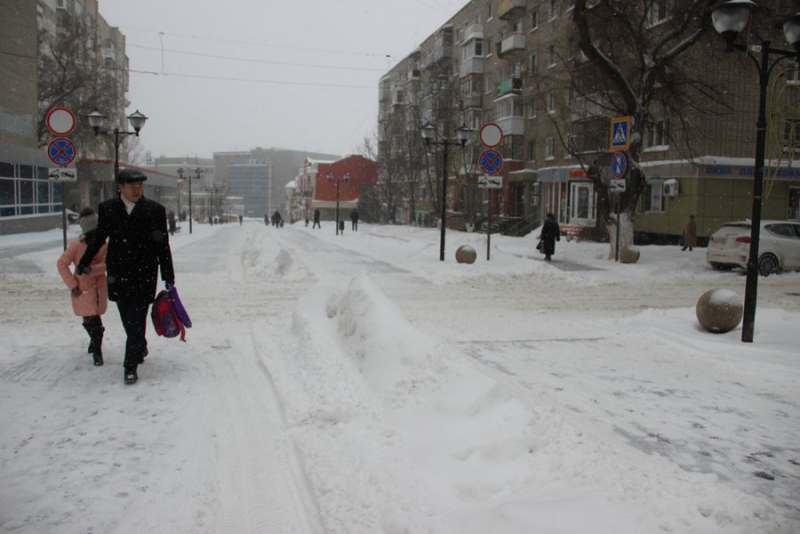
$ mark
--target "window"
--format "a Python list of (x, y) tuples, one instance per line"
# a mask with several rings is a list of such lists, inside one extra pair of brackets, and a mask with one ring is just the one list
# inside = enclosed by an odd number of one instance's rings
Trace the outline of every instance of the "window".
[(523, 25), (522, 20), (520, 20), (515, 23), (513, 27), (513, 32), (518, 34), (523, 32)]
[(545, 160), (551, 160), (555, 158), (554, 151), (554, 137), (550, 136), (545, 138)]
[(491, 2), (492, 1), (488, 2), (488, 15), (487, 20), (491, 20), (493, 17), (493, 7)]
[(483, 39), (474, 39), (466, 44), (462, 49), (462, 59), (465, 60), (475, 57), (483, 57)]
[(556, 50), (556, 46), (554, 45), (550, 45), (548, 50), (549, 54), (548, 67), (552, 67), (557, 64), (556, 63), (557, 59)]
[(527, 160), (530, 161), (535, 161), (536, 159), (536, 141), (534, 140), (528, 140), (527, 145)]
[(670, 17), (673, 9), (673, 0), (648, 0), (647, 23), (650, 26), (654, 26), (664, 21)]
[(533, 30), (538, 29), (539, 26), (538, 11), (532, 11), (530, 14), (531, 29)]
[(557, 18), (559, 14), (559, 0), (550, 0), (549, 5), (550, 9), (549, 16), (549, 20), (551, 21)]
[(489, 39), (485, 39), (485, 53), (487, 57), (488, 57), (492, 55), (492, 41), (489, 37)]
[(651, 150), (665, 150), (669, 145), (669, 124), (667, 119), (661, 119), (663, 120), (658, 120), (648, 126), (647, 133), (647, 147)]
[(527, 102), (528, 113), (527, 114), (528, 118), (535, 118), (537, 113), (536, 108), (536, 102), (535, 98), (530, 98)]
[(529, 70), (530, 74), (537, 74), (538, 70), (538, 61), (536, 52), (529, 55)]
[(553, 90), (548, 93), (548, 102), (547, 107), (548, 113), (555, 113), (557, 109), (557, 104), (556, 91)]
[(653, 180), (647, 182), (642, 198), (642, 211), (646, 212), (659, 213), (664, 212), (665, 199), (662, 193), (663, 191), (663, 181), (659, 180)]

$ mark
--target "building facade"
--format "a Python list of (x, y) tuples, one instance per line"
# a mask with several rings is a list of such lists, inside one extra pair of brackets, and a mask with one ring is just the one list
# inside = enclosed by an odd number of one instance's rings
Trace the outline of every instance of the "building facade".
[[(502, 144), (492, 148), (502, 154), (502, 190), (480, 190), (480, 154), (487, 149), (476, 138), (471, 147), (451, 149), (444, 173), (448, 176), (447, 198), (448, 226), (480, 229), (489, 212), (500, 215), (502, 230), (521, 234), (540, 224), (545, 213), (553, 212), (565, 233), (603, 238), (604, 222), (599, 220), (600, 205), (613, 212), (614, 196), (596, 186), (589, 172), (606, 184), (613, 178), (611, 124), (617, 117), (601, 96), (591, 93), (590, 63), (579, 47), (573, 0), (472, 0), (383, 76), (379, 84), (379, 145), (380, 179), (384, 187), (399, 189), (394, 198), (400, 221), (410, 223), (439, 218), (443, 158), (441, 148), (427, 151), (418, 134), (423, 124), (432, 123), (442, 139), (453, 139), (455, 129), (462, 125), (477, 131), (490, 122), (503, 129)], [(680, 60), (687, 71), (714, 96), (700, 106), (688, 99), (668, 109), (653, 105), (642, 133), (640, 163), (647, 179), (635, 215), (635, 230), (640, 241), (676, 242), (688, 215), (696, 214), (700, 238), (708, 236), (726, 221), (748, 218), (751, 211), (754, 143), (758, 87), (756, 72), (748, 58), (725, 53), (722, 38), (711, 29)], [(799, 134), (797, 66), (788, 60), (772, 73), (769, 126), (770, 146), (763, 217), (782, 219), (797, 218), (800, 187), (797, 174)], [(675, 3), (639, 0), (644, 32), (660, 33), (677, 15)], [(790, 14), (793, 2), (779, 0), (780, 7)], [(784, 43), (781, 33), (773, 31), (773, 44)], [(613, 44), (600, 43), (610, 51)]]

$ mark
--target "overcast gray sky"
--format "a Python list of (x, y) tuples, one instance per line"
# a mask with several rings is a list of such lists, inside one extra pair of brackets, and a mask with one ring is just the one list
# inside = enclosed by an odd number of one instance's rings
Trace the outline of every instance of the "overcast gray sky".
[(110, 25), (119, 27), (126, 36), (130, 75), (128, 114), (138, 109), (150, 118), (139, 138), (143, 149), (155, 156), (211, 156), (213, 152), (273, 147), (324, 152), (343, 155), (353, 153), (375, 129), (378, 109), (378, 82), (380, 77), (468, 2), (464, 0), (224, 0), (209, 2), (189, 0), (100, 0), (100, 12)]

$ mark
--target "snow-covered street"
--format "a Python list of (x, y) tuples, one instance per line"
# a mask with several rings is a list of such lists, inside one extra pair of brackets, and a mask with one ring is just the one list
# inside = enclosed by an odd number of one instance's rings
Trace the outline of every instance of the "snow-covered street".
[[(678, 246), (642, 247), (642, 261), (626, 266), (606, 260), (609, 245), (561, 241), (550, 264), (535, 249), (536, 239), (492, 236), (491, 260), (486, 262), (486, 236), (447, 231), (447, 261), (438, 260), (439, 230), (364, 224), (337, 237), (330, 221), (317, 231), (299, 224), (277, 229), (249, 219), (246, 224), (186, 227), (171, 239), (177, 286), (193, 322), (185, 343), (148, 334), (150, 354), (134, 386), (123, 385), (121, 364), (125, 338), (113, 303), (106, 314), (105, 366), (93, 368), (85, 334), (54, 265), (62, 249), (60, 231), (0, 237), (0, 403), (0, 532), (122, 534), (160, 533), (437, 534), (795, 534), (800, 525), (800, 272), (760, 278), (754, 344), (741, 343), (741, 327), (720, 336), (702, 331), (695, 316), (695, 302), (708, 289), (723, 288), (744, 294), (744, 274), (710, 270), (703, 249), (683, 253)], [(457, 264), (453, 254), (461, 244), (473, 245), (479, 257), (474, 265)]]

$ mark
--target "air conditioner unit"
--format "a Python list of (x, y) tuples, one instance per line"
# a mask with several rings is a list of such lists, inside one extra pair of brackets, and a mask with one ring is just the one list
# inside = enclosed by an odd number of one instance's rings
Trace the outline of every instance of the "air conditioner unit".
[(663, 186), (663, 195), (666, 197), (675, 197), (680, 194), (678, 181), (675, 179), (669, 179), (664, 181)]

